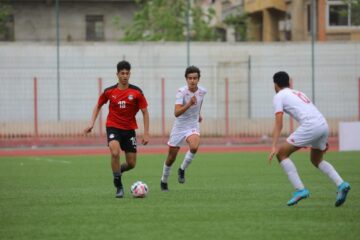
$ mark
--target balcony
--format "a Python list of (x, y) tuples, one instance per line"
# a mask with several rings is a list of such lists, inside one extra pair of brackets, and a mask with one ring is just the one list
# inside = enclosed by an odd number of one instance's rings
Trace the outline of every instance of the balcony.
[(286, 1), (284, 0), (245, 0), (244, 3), (245, 11), (249, 13), (253, 13), (265, 10), (265, 9), (269, 9), (271, 8), (283, 11), (287, 10), (286, 9)]

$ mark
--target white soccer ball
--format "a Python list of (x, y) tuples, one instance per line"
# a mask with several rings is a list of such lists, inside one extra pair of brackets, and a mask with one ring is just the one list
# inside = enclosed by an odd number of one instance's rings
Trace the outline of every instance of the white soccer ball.
[(144, 198), (147, 194), (149, 190), (148, 185), (141, 181), (137, 181), (133, 183), (130, 189), (132, 195), (136, 198)]

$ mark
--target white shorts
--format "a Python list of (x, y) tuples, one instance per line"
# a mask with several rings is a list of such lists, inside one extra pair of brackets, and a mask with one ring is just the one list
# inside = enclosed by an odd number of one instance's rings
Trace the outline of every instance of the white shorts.
[(324, 123), (320, 125), (306, 124), (300, 126), (287, 138), (287, 142), (292, 145), (298, 147), (306, 147), (311, 146), (313, 149), (326, 150), (327, 146), (329, 131), (327, 123)]
[(190, 136), (195, 134), (200, 136), (199, 129), (195, 128), (194, 128), (183, 131), (172, 131), (170, 135), (169, 140), (167, 144), (172, 147), (180, 147), (183, 143), (183, 141), (187, 139)]

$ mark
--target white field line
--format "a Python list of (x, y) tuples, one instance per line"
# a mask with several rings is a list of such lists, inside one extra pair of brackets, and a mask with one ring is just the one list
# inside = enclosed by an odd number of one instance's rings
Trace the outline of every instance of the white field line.
[(51, 163), (56, 163), (67, 164), (71, 164), (71, 162), (67, 161), (54, 159), (50, 158), (44, 158), (34, 157), (30, 157), (27, 159), (38, 161), (45, 161)]

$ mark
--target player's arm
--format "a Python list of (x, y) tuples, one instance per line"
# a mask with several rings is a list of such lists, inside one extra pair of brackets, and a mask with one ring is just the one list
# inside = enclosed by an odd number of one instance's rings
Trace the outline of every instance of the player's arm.
[(93, 128), (98, 115), (101, 109), (102, 105), (100, 105), (97, 103), (94, 108), (92, 114), (90, 122), (88, 126), (84, 129), (84, 133), (86, 134), (91, 132)]
[(273, 131), (272, 144), (271, 154), (270, 152), (269, 157), (269, 163), (271, 163), (272, 159), (277, 152), (277, 145), (280, 137), (281, 131), (283, 127), (283, 112), (277, 112), (275, 115), (275, 119)]
[(188, 110), (191, 106), (196, 104), (197, 101), (195, 96), (192, 96), (192, 97), (189, 102), (188, 101), (185, 105), (179, 104), (175, 104), (175, 108), (174, 113), (175, 117), (178, 117)]
[(198, 120), (201, 124), (203, 117), (202, 119), (201, 113), (202, 103), (204, 102), (201, 102), (199, 116), (199, 120)]
[(144, 109), (140, 109), (143, 115), (144, 132), (144, 135), (142, 140), (142, 144), (145, 145), (149, 142), (149, 113), (147, 108), (142, 108)]

